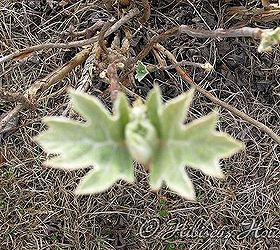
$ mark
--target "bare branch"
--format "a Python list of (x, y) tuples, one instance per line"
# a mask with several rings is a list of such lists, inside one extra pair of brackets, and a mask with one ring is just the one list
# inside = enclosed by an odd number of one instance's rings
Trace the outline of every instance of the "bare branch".
[(113, 24), (113, 23), (115, 20), (113, 17), (112, 19), (107, 21), (103, 26), (99, 34), (98, 39), (98, 43), (100, 47), (105, 54), (108, 54), (109, 52), (106, 46), (106, 43), (104, 39), (105, 39), (105, 35), (106, 33)]
[[(66, 43), (50, 43), (37, 45), (21, 50), (20, 51), (0, 58), (0, 63), (3, 63), (14, 59), (18, 57), (23, 54), (41, 50), (53, 48), (63, 48), (68, 49), (66, 48), (80, 47), (91, 44), (97, 41), (99, 36), (95, 36), (89, 39), (82, 40)], [(127, 15), (124, 16), (108, 29), (104, 36), (105, 37), (106, 37), (113, 33), (126, 23), (132, 18), (138, 15), (140, 12), (137, 8), (133, 8), (135, 9), (130, 10)]]
[(186, 25), (181, 25), (179, 28), (179, 34), (186, 34), (192, 37), (205, 38), (210, 38), (208, 37), (215, 38), (238, 37), (250, 37), (256, 39), (261, 39), (261, 35), (262, 33), (265, 29), (246, 27), (245, 27), (234, 29), (222, 29), (222, 28), (214, 30), (205, 30), (193, 29)]
[(118, 94), (120, 90), (120, 83), (117, 71), (117, 67), (116, 62), (113, 62), (109, 64), (107, 70), (107, 75), (109, 80), (110, 86), (110, 88), (111, 100), (113, 104), (116, 100)]
[(144, 8), (142, 17), (138, 20), (143, 24), (149, 19), (151, 14), (151, 10), (150, 5), (148, 0), (142, 0), (143, 8)]
[(31, 106), (31, 104), (27, 98), (22, 94), (17, 92), (12, 92), (8, 91), (3, 88), (0, 87), (0, 99), (2, 99), (11, 102), (19, 102), (23, 104), (24, 106), (29, 107)]
[(39, 94), (43, 91), (47, 89), (58, 81), (64, 79), (66, 76), (68, 74), (76, 67), (81, 64), (86, 60), (90, 53), (92, 49), (91, 45), (89, 47), (76, 54), (70, 61), (65, 64), (49, 74), (45, 77), (42, 79), (38, 80), (33, 84), (31, 86), (26, 92), (25, 95), (29, 101), (30, 100), (33, 104), (37, 99)]
[(6, 126), (12, 118), (16, 117), (19, 112), (23, 109), (24, 105), (22, 104), (18, 104), (13, 110), (9, 111), (7, 115), (2, 119), (1, 118), (0, 125), (0, 133), (2, 133)]
[[(77, 66), (84, 62), (88, 56), (91, 50), (91, 47), (85, 49), (79, 53), (67, 63), (49, 74), (44, 78), (35, 82), (25, 93), (24, 95), (30, 103), (35, 103), (38, 98), (40, 93), (45, 90), (58, 81), (63, 79), (69, 72)], [(24, 104), (18, 104), (15, 108), (6, 115), (0, 122), (0, 131), (5, 128), (6, 124), (14, 117), (24, 108)]]
[[(271, 129), (264, 124), (254, 119), (236, 108), (223, 101), (222, 101), (214, 96), (210, 93), (201, 87), (195, 82), (191, 78), (186, 71), (179, 66), (175, 66), (175, 68), (180, 76), (187, 82), (192, 86), (199, 92), (208, 98), (214, 103), (228, 110), (233, 114), (241, 118), (251, 124), (257, 127), (268, 135), (279, 144), (280, 144), (280, 136), (278, 135)], [(156, 44), (154, 47), (159, 50), (168, 57), (168, 59), (173, 63), (171, 64), (176, 64), (178, 63), (174, 55), (159, 44)]]
[(84, 37), (89, 38), (93, 36), (96, 32), (97, 30), (101, 29), (105, 22), (101, 20), (98, 20), (97, 22), (92, 25), (92, 26), (81, 31), (74, 31), (74, 27), (72, 26), (70, 27), (68, 31), (63, 32), (64, 35), (70, 35), (72, 37)]
[(208, 31), (210, 30), (194, 29), (193, 29), (186, 25), (180, 25), (182, 26), (175, 27), (163, 32), (159, 35), (154, 36), (150, 41), (142, 50), (136, 57), (133, 61), (134, 64), (138, 61), (143, 59), (149, 52), (152, 49), (153, 45), (169, 37), (175, 36), (179, 36), (181, 34), (186, 34), (192, 37), (204, 38), (208, 38), (210, 37), (214, 38), (237, 37), (251, 37), (255, 39), (261, 39), (263, 31), (264, 32), (269, 30), (267, 29), (254, 28), (246, 27), (235, 29), (219, 29)]

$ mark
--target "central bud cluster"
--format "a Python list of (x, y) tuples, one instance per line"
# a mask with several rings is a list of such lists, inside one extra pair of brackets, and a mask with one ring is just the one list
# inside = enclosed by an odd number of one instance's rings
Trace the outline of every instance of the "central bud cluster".
[(126, 126), (125, 131), (125, 135), (127, 147), (131, 155), (135, 160), (144, 165), (149, 164), (154, 154), (158, 141), (157, 131), (150, 121), (147, 117), (145, 107), (142, 103), (137, 102), (132, 109), (130, 121)]

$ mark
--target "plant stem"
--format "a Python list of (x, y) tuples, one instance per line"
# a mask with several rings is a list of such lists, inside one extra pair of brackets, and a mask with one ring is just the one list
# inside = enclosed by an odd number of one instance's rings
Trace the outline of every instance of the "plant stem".
[[(217, 98), (207, 91), (201, 87), (194, 81), (192, 79), (187, 72), (178, 65), (179, 66), (175, 66), (175, 68), (179, 75), (199, 92), (201, 93), (209, 99), (214, 103), (228, 110), (233, 114), (241, 118), (251, 124), (259, 128), (259, 129), (267, 134), (273, 139), (280, 145), (280, 136), (278, 135), (271, 129), (264, 124), (254, 119), (253, 118), (234, 107), (223, 101)], [(162, 53), (167, 56), (170, 61), (171, 61), (173, 65), (178, 63), (174, 55), (166, 49), (161, 45), (159, 44), (155, 44), (154, 47), (160, 51)]]

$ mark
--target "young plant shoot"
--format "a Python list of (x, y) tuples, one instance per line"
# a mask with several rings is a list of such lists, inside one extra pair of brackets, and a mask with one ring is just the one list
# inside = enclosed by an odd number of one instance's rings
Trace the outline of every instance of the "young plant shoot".
[(218, 117), (217, 112), (212, 112), (208, 115), (187, 124), (184, 121), (194, 94), (193, 90), (182, 94), (163, 105), (159, 87), (155, 87), (149, 94), (145, 104), (138, 102), (131, 107), (123, 93), (119, 94), (114, 106), (114, 115), (110, 114), (97, 98), (81, 92), (71, 90), (70, 94), (74, 109), (87, 120), (83, 123), (62, 117), (48, 117), (43, 120), (49, 127), (47, 131), (42, 132), (35, 140), (49, 153), (57, 155), (46, 161), (44, 165), (70, 170), (92, 166), (93, 168), (81, 181), (76, 190), (76, 194), (92, 194), (104, 191), (111, 187), (115, 182), (121, 179), (131, 183), (135, 180), (134, 173), (133, 160), (137, 161), (149, 169), (149, 182), (152, 190), (159, 190), (163, 184), (186, 199), (195, 200), (195, 194), (193, 185), (185, 170), (186, 166), (198, 169), (207, 175), (219, 178), (224, 177), (218, 160), (232, 155), (242, 149), (243, 144), (226, 134), (215, 130)]

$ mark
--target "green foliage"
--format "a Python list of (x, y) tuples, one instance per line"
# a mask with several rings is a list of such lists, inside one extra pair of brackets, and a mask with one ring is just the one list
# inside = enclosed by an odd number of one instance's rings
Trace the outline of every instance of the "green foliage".
[(59, 232), (54, 232), (52, 233), (51, 233), (50, 237), (52, 241), (54, 241), (58, 240)]
[(272, 46), (278, 45), (280, 42), (280, 27), (279, 27), (273, 30), (266, 30), (262, 32), (262, 36), (260, 44), (258, 48), (258, 52), (272, 51)]
[(3, 199), (0, 198), (0, 209), (5, 209), (7, 206), (7, 202)]
[(176, 246), (173, 242), (169, 242), (168, 241), (166, 250), (175, 250), (176, 248)]
[(6, 170), (4, 176), (5, 174), (5, 178), (10, 179), (14, 177), (14, 169), (12, 167), (8, 167)]
[(98, 249), (105, 249), (106, 245), (105, 247), (106, 243), (106, 237), (102, 236), (96, 235), (96, 240), (98, 247)]
[(73, 103), (73, 108), (77, 111), (86, 119), (85, 123), (78, 122), (64, 118), (51, 117), (44, 119), (49, 129), (40, 135), (36, 139), (49, 154), (59, 154), (47, 161), (45, 165), (67, 169), (75, 169), (91, 166), (95, 167), (82, 179), (75, 193), (82, 194), (98, 193), (106, 190), (117, 181), (121, 179), (131, 183), (134, 179), (132, 159), (136, 160), (150, 169), (150, 185), (153, 190), (159, 190), (164, 183), (173, 191), (188, 199), (195, 199), (195, 192), (191, 181), (185, 171), (185, 165), (200, 170), (205, 174), (222, 179), (223, 174), (218, 162), (221, 158), (228, 157), (242, 149), (242, 144), (225, 133), (216, 131), (217, 113), (213, 112), (184, 126), (185, 115), (189, 108), (194, 92), (193, 90), (183, 94), (163, 105), (161, 101), (160, 89), (156, 87), (150, 93), (145, 104), (139, 103), (131, 107), (123, 94), (119, 95), (114, 107), (115, 114), (111, 115), (101, 103), (94, 97), (75, 91), (70, 92)]
[(151, 160), (155, 153), (155, 151), (158, 145), (158, 138), (156, 129), (147, 117), (146, 114), (146, 108), (140, 101), (138, 102), (136, 101), (130, 115), (131, 115), (131, 120), (127, 125), (125, 129), (125, 133), (126, 143), (133, 159), (134, 159), (140, 163), (145, 165), (149, 164)]
[(116, 115), (113, 118), (97, 99), (89, 96), (83, 93), (71, 91), (71, 96), (74, 108), (87, 120), (86, 124), (66, 119), (62, 117), (49, 117), (44, 120), (49, 127), (48, 131), (40, 135), (38, 139), (48, 153), (57, 153), (59, 155), (46, 162), (45, 165), (66, 169), (76, 169), (90, 166), (94, 166), (94, 169), (90, 171), (81, 182), (76, 191), (79, 194), (87, 194), (101, 192), (107, 189), (118, 180), (122, 179), (130, 182), (134, 182), (132, 159), (125, 144), (124, 131), (126, 125), (129, 121), (129, 107), (126, 98), (121, 94), (115, 104)]
[(198, 169), (208, 175), (219, 178), (223, 178), (223, 174), (218, 162), (222, 158), (230, 156), (240, 150), (243, 145), (224, 133), (218, 132), (215, 129), (217, 121), (217, 113), (214, 112), (204, 117), (194, 121), (186, 125), (182, 125), (193, 96), (193, 90), (181, 95), (167, 103), (166, 105), (162, 106), (159, 90), (155, 89), (150, 94), (147, 100), (147, 108), (148, 116), (155, 127), (157, 128), (160, 144), (155, 153), (151, 165), (151, 169), (150, 184), (152, 189), (157, 190), (162, 186), (163, 182), (171, 189), (188, 199), (195, 199), (194, 189), (191, 181), (185, 171), (185, 165), (189, 166), (193, 168)]
[(135, 77), (139, 82), (143, 80), (148, 73), (149, 75), (149, 72), (146, 66), (140, 61), (138, 61), (136, 65), (136, 73)]
[(167, 205), (167, 200), (163, 198), (161, 198), (159, 202), (159, 215), (162, 217), (166, 217), (170, 214), (169, 213)]

